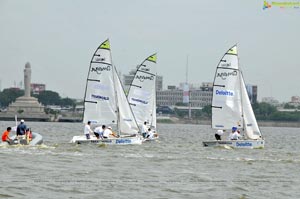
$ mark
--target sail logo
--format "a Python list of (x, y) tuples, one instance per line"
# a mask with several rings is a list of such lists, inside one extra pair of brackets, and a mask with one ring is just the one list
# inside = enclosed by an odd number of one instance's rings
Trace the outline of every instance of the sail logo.
[(99, 95), (91, 94), (91, 98), (99, 100), (109, 100), (109, 97), (107, 97)]
[(154, 80), (154, 76), (148, 76), (138, 75), (137, 74), (136, 79), (140, 80), (140, 82), (144, 82), (146, 80), (150, 80), (150, 81)]
[(231, 63), (222, 63), (221, 66), (224, 67), (230, 67), (231, 65)]
[(139, 102), (143, 104), (148, 104), (148, 102), (140, 99), (132, 98), (131, 99), (132, 101)]
[(219, 77), (223, 80), (224, 80), (228, 79), (226, 78), (232, 76), (237, 76), (237, 71), (232, 71), (234, 72), (225, 72), (217, 73), (217, 77)]
[(91, 72), (96, 72), (97, 74), (101, 74), (101, 72), (106, 71), (110, 71), (111, 70), (111, 66), (109, 65), (103, 67), (99, 66), (97, 67), (92, 67), (91, 70)]
[(145, 68), (148, 66), (144, 66), (144, 68), (140, 68), (141, 71), (149, 72), (151, 70), (149, 68)]
[(149, 98), (151, 94), (150, 92), (143, 90), (139, 89), (137, 89), (133, 91), (133, 95), (136, 96), (137, 96), (145, 98)]
[(236, 142), (236, 147), (252, 147), (252, 143), (248, 142)]
[(105, 60), (105, 58), (100, 57), (100, 54), (99, 57), (95, 58), (95, 61), (102, 62), (106, 61)]
[(131, 140), (129, 139), (117, 139), (116, 142), (116, 144), (130, 144), (131, 142)]
[(111, 88), (109, 86), (105, 85), (98, 83), (100, 84), (96, 84), (92, 87), (95, 89), (100, 90), (108, 90)]
[(216, 90), (216, 95), (229, 96), (234, 96), (234, 91), (226, 90)]

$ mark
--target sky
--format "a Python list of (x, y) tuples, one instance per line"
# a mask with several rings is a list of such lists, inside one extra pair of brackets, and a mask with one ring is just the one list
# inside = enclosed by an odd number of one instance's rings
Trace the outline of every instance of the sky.
[(126, 74), (138, 65), (148, 56), (157, 52), (157, 69), (158, 75), (162, 75), (164, 88), (168, 85), (178, 85), (186, 80), (186, 64), (188, 55), (188, 82), (199, 85), (203, 82), (212, 82), (218, 62), (229, 48), (237, 43), (240, 63), (246, 84), (258, 85), (258, 101), (265, 97), (273, 97), (282, 102), (289, 102), (292, 96), (300, 96), (300, 85), (298, 77), (300, 73), (300, 39), (300, 8), (286, 8), (272, 7), (263, 11), (263, 0), (242, 1), (238, 0), (217, 0), (211, 1), (193, 0), (61, 0), (0, 0), (0, 75), (1, 89), (10, 87), (23, 80), (23, 70), (26, 62), (30, 62), (32, 70), (32, 83), (46, 83), (46, 89), (58, 92), (61, 96), (82, 99), (83, 97), (90, 60), (96, 48), (106, 39), (110, 39), (113, 63), (122, 74)]

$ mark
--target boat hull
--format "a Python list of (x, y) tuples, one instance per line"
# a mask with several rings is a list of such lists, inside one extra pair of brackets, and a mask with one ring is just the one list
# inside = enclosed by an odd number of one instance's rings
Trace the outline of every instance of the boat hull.
[(264, 145), (265, 141), (263, 140), (223, 140), (219, 141), (204, 141), (203, 143), (204, 147), (217, 147), (224, 146), (222, 147), (240, 148), (255, 149), (260, 148), (264, 148)]
[(92, 137), (90, 139), (86, 139), (86, 136), (82, 135), (84, 136), (74, 136), (71, 141), (71, 143), (82, 144), (88, 143), (99, 144), (118, 145), (138, 145), (142, 144), (142, 140), (140, 136), (128, 137), (112, 138), (102, 139), (98, 139), (94, 136), (90, 136)]
[(2, 142), (5, 143), (8, 145), (27, 145), (31, 146), (40, 145), (43, 143), (43, 138), (39, 133), (33, 132), (32, 133), (32, 140), (28, 142), (25, 138), (16, 139), (15, 140), (16, 136), (14, 136), (11, 138), (12, 140), (10, 143), (6, 142)]
[(149, 142), (158, 140), (159, 138), (158, 134), (154, 134), (154, 137), (150, 138), (145, 138), (144, 137), (143, 142)]

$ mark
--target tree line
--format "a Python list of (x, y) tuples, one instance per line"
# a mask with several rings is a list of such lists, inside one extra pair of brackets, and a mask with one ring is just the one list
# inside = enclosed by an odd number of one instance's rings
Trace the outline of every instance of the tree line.
[[(40, 103), (46, 106), (49, 105), (55, 105), (63, 107), (75, 107), (76, 103), (74, 99), (68, 98), (63, 98), (56, 92), (48, 90), (44, 91), (43, 91), (38, 94), (32, 94), (30, 95), (36, 98), (37, 98)], [(24, 95), (24, 90), (17, 89), (11, 88), (7, 88), (9, 89), (4, 89), (0, 94), (0, 107), (4, 108), (8, 107), (8, 105), (16, 100), (16, 98), (20, 97)]]
[[(252, 105), (253, 110), (257, 120), (266, 121), (300, 121), (300, 111), (296, 111), (286, 112), (278, 111), (276, 107), (270, 104), (263, 102), (259, 102), (261, 103), (256, 103)], [(211, 111), (211, 105), (207, 105), (201, 110), (193, 110), (192, 113), (192, 119), (199, 119), (210, 120), (212, 112)], [(188, 110), (180, 110), (175, 108), (173, 114), (180, 118), (187, 118), (188, 116)], [(292, 106), (286, 104), (285, 106), (284, 104), (284, 108), (298, 108), (296, 107), (290, 107)], [(181, 105), (183, 104), (178, 104)]]

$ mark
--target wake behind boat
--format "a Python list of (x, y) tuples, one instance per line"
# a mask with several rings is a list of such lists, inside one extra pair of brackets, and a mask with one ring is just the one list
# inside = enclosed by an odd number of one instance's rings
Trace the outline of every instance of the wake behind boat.
[(142, 144), (142, 138), (139, 133), (139, 129), (134, 116), (128, 102), (115, 67), (112, 62), (110, 46), (109, 40), (107, 39), (98, 47), (93, 56), (90, 65), (86, 86), (84, 101), (84, 113), (83, 122), (86, 123), (89, 121), (94, 125), (92, 126), (110, 125), (114, 126), (117, 133), (117, 137), (111, 137), (103, 139), (98, 139), (95, 137), (91, 135), (89, 140), (85, 135), (79, 136), (74, 136), (71, 141), (71, 143), (95, 143), (118, 144)]
[(212, 128), (222, 130), (241, 129), (242, 138), (237, 140), (229, 140), (224, 141), (222, 140), (206, 141), (202, 142), (205, 147), (212, 146), (227, 146), (235, 148), (264, 148), (264, 140), (260, 131), (249, 99), (244, 81), (241, 70), (239, 67), (238, 60), (237, 46), (236, 45), (227, 51), (219, 63), (216, 72), (213, 85), (212, 112)]

